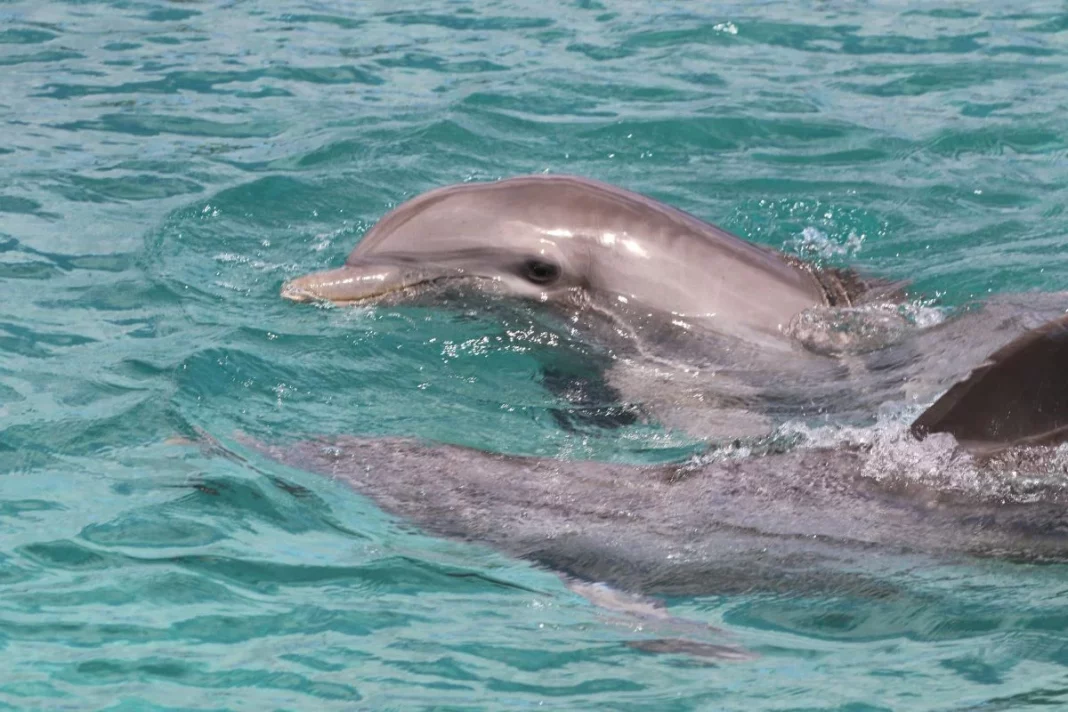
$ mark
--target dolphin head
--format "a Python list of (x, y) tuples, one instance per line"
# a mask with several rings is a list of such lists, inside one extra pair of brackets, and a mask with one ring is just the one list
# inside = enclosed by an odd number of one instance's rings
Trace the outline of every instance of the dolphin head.
[(718, 331), (777, 333), (794, 314), (823, 301), (823, 294), (813, 275), (773, 251), (752, 245), (688, 214), (647, 197), (595, 181), (575, 177), (542, 175), (514, 178), (493, 183), (469, 183), (438, 189), (407, 201), (386, 215), (367, 233), (340, 268), (296, 278), (283, 285), (282, 296), (295, 301), (357, 302), (418, 292), (420, 287), (471, 284), (506, 296), (551, 303), (594, 300), (633, 312), (662, 314), (689, 320), (713, 320)]
[(543, 302), (566, 300), (591, 287), (591, 244), (588, 233), (576, 226), (571, 210), (545, 194), (546, 182), (529, 177), (523, 187), (515, 185), (516, 179), (488, 184), (465, 184), (439, 189), (409, 200), (383, 217), (361, 240), (342, 267), (293, 279), (282, 287), (282, 297), (296, 301), (362, 302), (404, 292), (414, 293), (428, 287), (445, 287), (462, 284), (509, 296)]
[(282, 296), (295, 301), (361, 302), (416, 292), (426, 288), (443, 288), (461, 284), (500, 294), (543, 302), (563, 300), (590, 286), (588, 245), (567, 231), (516, 223), (480, 209), (469, 201), (453, 200), (451, 205), (442, 205), (424, 212), (407, 203), (385, 217), (360, 242), (341, 267), (296, 278), (283, 285)]

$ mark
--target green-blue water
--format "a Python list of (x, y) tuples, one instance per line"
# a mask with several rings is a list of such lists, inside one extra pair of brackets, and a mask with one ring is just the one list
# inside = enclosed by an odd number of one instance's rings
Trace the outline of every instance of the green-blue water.
[(1, 0), (0, 19), (0, 707), (15, 709), (471, 709), (994, 710), (1068, 706), (1068, 568), (985, 562), (887, 577), (898, 594), (857, 598), (761, 593), (671, 601), (673, 612), (723, 627), (731, 642), (760, 654), (754, 662), (724, 664), (632, 651), (633, 622), (607, 618), (547, 573), (475, 546), (437, 540), (408, 529), (338, 483), (253, 457), (246, 463), (182, 443), (202, 430), (227, 442), (238, 429), (275, 442), (318, 433), (412, 434), (502, 451), (639, 460), (676, 458), (690, 442), (647, 425), (581, 435), (560, 430), (533, 368), (538, 334), (505, 334), (493, 322), (411, 310), (320, 310), (283, 303), (276, 295), (283, 278), (340, 263), (364, 230), (396, 202), (438, 185), (549, 170), (583, 174), (654, 195), (754, 240), (796, 251), (812, 242), (831, 259), (902, 279), (950, 304), (987, 292), (1068, 289), (1068, 16), (1062, 1), (703, 3), (487, 0), (472, 2), (38, 2)]

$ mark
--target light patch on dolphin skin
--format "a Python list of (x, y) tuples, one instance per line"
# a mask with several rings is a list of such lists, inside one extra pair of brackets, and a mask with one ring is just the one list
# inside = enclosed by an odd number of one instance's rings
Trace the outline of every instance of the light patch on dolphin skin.
[(629, 239), (622, 240), (623, 247), (627, 249), (627, 251), (636, 256), (643, 258), (648, 258), (649, 254), (647, 250), (645, 250), (637, 240)]
[(643, 258), (649, 258), (649, 252), (641, 245), (640, 241), (631, 237), (625, 233), (621, 235), (610, 231), (605, 231), (597, 239), (602, 246), (610, 248), (619, 245), (632, 255)]

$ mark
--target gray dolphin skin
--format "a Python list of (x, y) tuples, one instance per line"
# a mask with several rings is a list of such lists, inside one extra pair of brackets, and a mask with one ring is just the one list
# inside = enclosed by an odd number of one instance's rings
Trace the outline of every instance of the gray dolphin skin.
[[(565, 176), (534, 176), (438, 189), (398, 206), (370, 230), (340, 268), (291, 280), (281, 294), (294, 301), (362, 302), (424, 300), (449, 308), (453, 286), (566, 314), (583, 336), (607, 343), (606, 388), (614, 397), (642, 408), (652, 419), (708, 439), (708, 454), (680, 464), (644, 466), (507, 456), (404, 439), (341, 437), (280, 447), (249, 443), (253, 448), (287, 464), (341, 478), (384, 508), (434, 533), (484, 543), (573, 576), (637, 592), (701, 593), (764, 587), (864, 587), (889, 567), (909, 570), (926, 557), (970, 555), (1068, 561), (1068, 451), (1060, 446), (1068, 437), (1068, 294), (1034, 294), (994, 298), (929, 327), (915, 322), (896, 295), (848, 271), (816, 268), (743, 240), (655, 200), (595, 181)], [(832, 433), (799, 443), (782, 434), (789, 423)], [(875, 423), (877, 411), (890, 404), (904, 414), (889, 426)], [(930, 405), (911, 423), (906, 413)]]

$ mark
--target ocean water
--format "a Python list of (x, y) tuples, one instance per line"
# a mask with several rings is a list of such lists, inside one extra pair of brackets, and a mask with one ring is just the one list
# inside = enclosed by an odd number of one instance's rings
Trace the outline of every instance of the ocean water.
[(999, 710), (1068, 708), (1068, 568), (985, 561), (886, 575), (894, 596), (761, 592), (668, 600), (671, 613), (720, 627), (723, 641), (753, 652), (755, 660), (731, 662), (640, 652), (624, 645), (641, 633), (635, 620), (596, 609), (545, 571), (478, 546), (429, 537), (382, 513), (343, 484), (258, 457), (234, 443), (239, 431), (274, 444), (319, 434), (412, 435), (495, 451), (640, 462), (682, 458), (695, 443), (651, 425), (578, 433), (561, 430), (535, 374), (538, 334), (502, 336), (499, 324), (426, 310), (318, 309), (281, 302), (277, 290), (287, 277), (339, 264), (364, 231), (392, 206), (433, 186), (535, 172), (579, 173), (651, 194), (757, 242), (913, 283), (913, 289), (950, 306), (995, 292), (1068, 289), (1068, 11), (1061, 1), (920, 2), (819, 0), (706, 3), (488, 0), (405, 3), (294, 0), (1, 2), (0, 19), (0, 708), (9, 709), (136, 710), (634, 709), (683, 710)]

